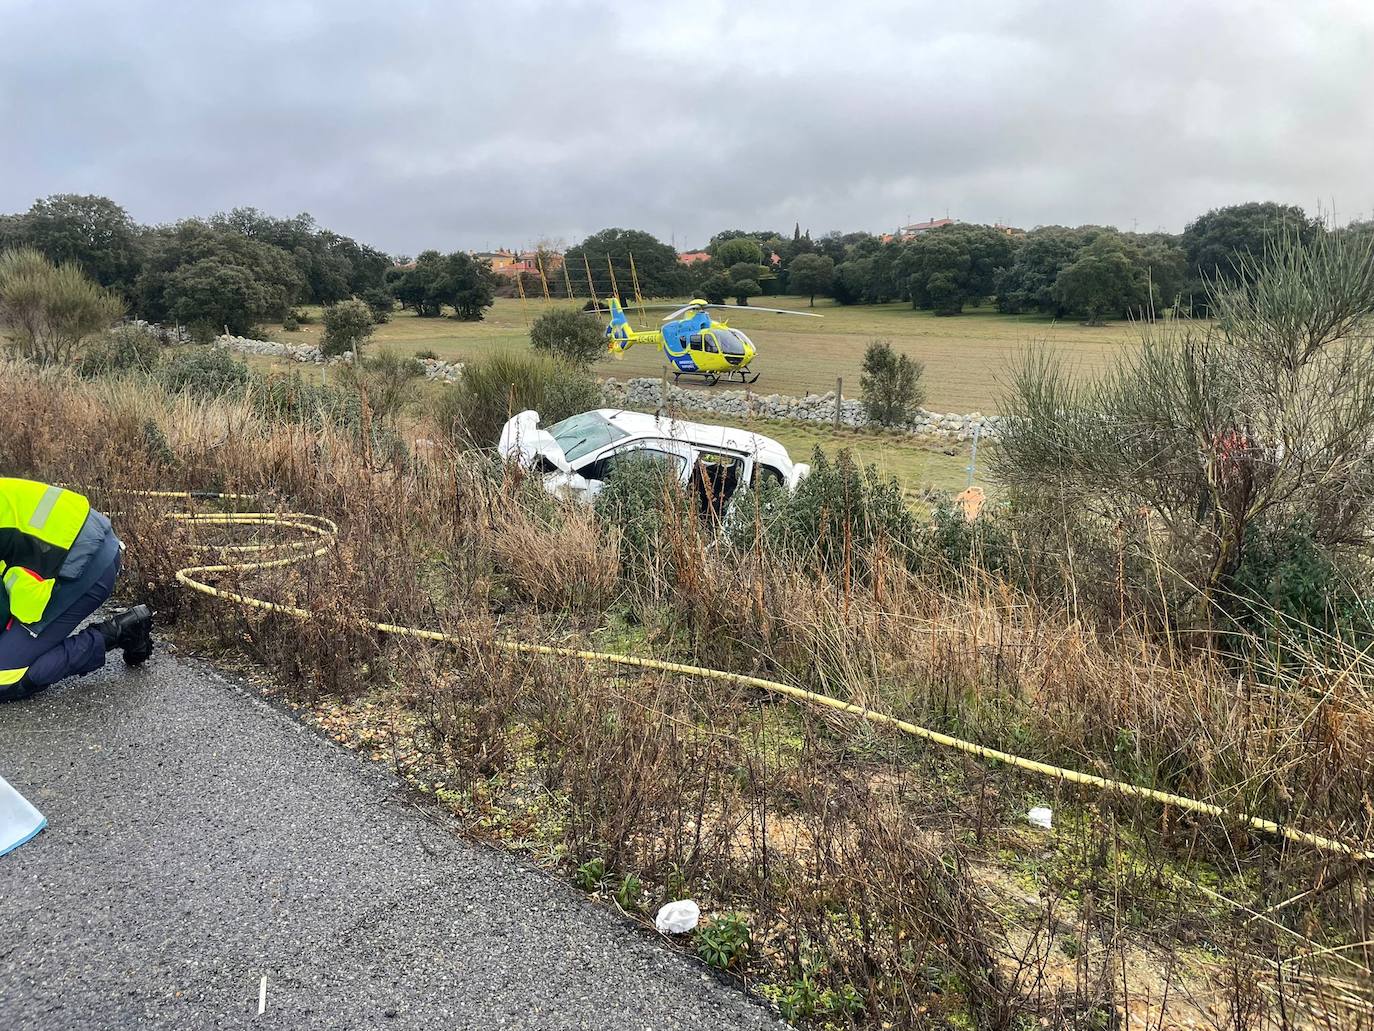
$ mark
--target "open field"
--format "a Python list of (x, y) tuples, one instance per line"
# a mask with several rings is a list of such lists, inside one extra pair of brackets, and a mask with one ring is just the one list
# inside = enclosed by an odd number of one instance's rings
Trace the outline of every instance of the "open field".
[[(747, 331), (760, 349), (754, 369), (763, 374), (754, 388), (757, 392), (796, 395), (833, 390), (837, 376), (844, 378), (846, 395), (857, 395), (863, 349), (870, 340), (881, 336), (926, 365), (927, 407), (937, 411), (994, 412), (1005, 384), (1008, 360), (1028, 346), (1046, 344), (1087, 375), (1100, 370), (1115, 352), (1136, 342), (1138, 329), (1125, 322), (1094, 328), (1032, 316), (1007, 316), (988, 309), (943, 319), (902, 304), (843, 307), (821, 298), (814, 309), (824, 319), (806, 319), (760, 313), (735, 312), (730, 322)], [(422, 319), (401, 310), (374, 335), (375, 342), (409, 353), (429, 349), (446, 358), (470, 359), (503, 347), (525, 345), (529, 322), (550, 307), (568, 305), (567, 301), (499, 299), (481, 323), (464, 323), (449, 319)], [(620, 378), (661, 375), (662, 361), (655, 349), (633, 347), (623, 361), (601, 363), (598, 374)], [(270, 325), (272, 338), (292, 342), (316, 342), (322, 330), (318, 322), (292, 334)], [(807, 310), (805, 297), (758, 298), (770, 306)], [(662, 316), (651, 309), (647, 319), (631, 312), (636, 327), (654, 323)]]

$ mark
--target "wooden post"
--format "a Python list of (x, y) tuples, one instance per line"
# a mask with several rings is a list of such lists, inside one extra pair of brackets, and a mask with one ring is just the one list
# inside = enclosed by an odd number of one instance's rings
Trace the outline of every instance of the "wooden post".
[(836, 394), (833, 427), (837, 432), (840, 429), (842, 416), (843, 381), (842, 377), (838, 377), (836, 384)]
[(669, 376), (667, 364), (664, 364), (662, 373), (660, 405), (659, 412), (660, 416), (664, 417), (668, 417), (670, 413), (669, 408)]

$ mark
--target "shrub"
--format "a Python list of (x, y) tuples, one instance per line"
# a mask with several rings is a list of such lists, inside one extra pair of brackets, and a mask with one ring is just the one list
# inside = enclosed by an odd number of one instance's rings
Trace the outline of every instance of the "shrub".
[(299, 321), (296, 317), (294, 312), (288, 312), (283, 321), (282, 329), (287, 332), (294, 332), (299, 331), (300, 327)]
[(161, 350), (157, 337), (151, 332), (140, 327), (124, 325), (113, 328), (89, 345), (77, 360), (76, 366), (80, 375), (90, 377), (112, 373), (130, 371), (152, 372), (161, 357)]
[(849, 571), (864, 575), (876, 547), (882, 546), (901, 553), (909, 563), (916, 560), (919, 535), (916, 521), (895, 478), (883, 478), (874, 466), (861, 467), (849, 450), (843, 448), (833, 460), (817, 447), (813, 453), (811, 474), (799, 483), (795, 492), (789, 495), (781, 486), (766, 485), (753, 495), (753, 501), (736, 515), (727, 531), (735, 546), (750, 549), (760, 545), (777, 552), (784, 552), (808, 559), (827, 572)]
[(207, 346), (211, 344), (217, 339), (219, 331), (212, 323), (202, 320), (193, 321), (187, 328), (190, 341), (194, 344), (201, 346)]
[(424, 375), (424, 368), (416, 358), (403, 357), (391, 350), (383, 350), (378, 356), (360, 360), (341, 369), (341, 378), (369, 407), (374, 417), (384, 420), (392, 419), (415, 394), (416, 381)]
[(750, 929), (743, 915), (736, 913), (726, 913), (714, 919), (697, 933), (696, 942), (698, 955), (710, 966), (720, 969), (729, 969), (747, 957), (751, 942)]
[(367, 304), (360, 300), (346, 299), (326, 308), (324, 314), (324, 333), (321, 344), (321, 352), (327, 356), (337, 356), (351, 351), (357, 354), (361, 346), (372, 334), (375, 324), (372, 311)]
[(438, 360), (440, 357), (437, 352), (432, 349), (422, 349), (424, 350), (417, 351), (414, 356), (417, 359), (421, 359)]
[(254, 409), (268, 420), (291, 422), (317, 427), (329, 424), (356, 428), (361, 422), (361, 407), (358, 394), (332, 385), (311, 383), (295, 371), (285, 375), (253, 375), (251, 397)]
[[(1262, 640), (1299, 637), (1311, 640), (1353, 629), (1366, 638), (1372, 629), (1368, 612), (1357, 584), (1314, 539), (1310, 518), (1301, 517), (1289, 524), (1263, 528), (1251, 535), (1231, 582), (1232, 595), (1219, 601), (1239, 628)], [(1285, 626), (1276, 626), (1275, 614), (1279, 615)]]
[(735, 297), (735, 303), (739, 305), (747, 305), (750, 297), (762, 294), (762, 288), (757, 280), (751, 279), (732, 280), (729, 290)]
[[(1245, 259), (1240, 287), (1209, 283), (1207, 305), (1216, 322), (1145, 325), (1142, 347), (1126, 350), (1102, 377), (1082, 382), (1046, 354), (1032, 354), (1016, 370), (994, 456), (994, 471), (1025, 518), (1072, 520), (1101, 536), (1132, 528), (1122, 540), (1122, 567), (1147, 571), (1130, 585), (1141, 600), (1158, 598), (1166, 585), (1180, 596), (1168, 603), (1173, 619), (1190, 610), (1193, 622), (1209, 625), (1246, 578), (1254, 589), (1269, 561), (1249, 554), (1303, 520), (1315, 554), (1363, 556), (1374, 522), (1374, 353), (1369, 349), (1367, 326), (1374, 317), (1374, 237), (1326, 233), (1304, 243), (1295, 235), (1280, 237), (1261, 259)], [(1308, 612), (1312, 604), (1286, 590), (1272, 595), (1279, 602), (1289, 599)]]
[(291, 310), (289, 314), (302, 326), (314, 324), (316, 320), (313, 314), (309, 309), (303, 308), (297, 308)]
[(395, 299), (389, 291), (381, 287), (372, 287), (361, 292), (359, 299), (365, 303), (371, 311), (374, 323), (379, 325), (388, 322), (395, 307)]
[(871, 342), (865, 352), (860, 383), (863, 403), (868, 420), (884, 426), (900, 425), (909, 422), (913, 412), (924, 400), (924, 391), (920, 381), (924, 368), (923, 364), (895, 351), (887, 340), (879, 339)]
[(205, 348), (181, 352), (163, 365), (159, 374), (163, 383), (169, 390), (194, 394), (203, 397), (210, 397), (242, 393), (249, 381), (248, 367), (223, 348)]
[(529, 409), (539, 411), (543, 425), (548, 426), (573, 414), (599, 407), (602, 401), (600, 387), (586, 371), (555, 357), (541, 354), (499, 353), (468, 363), (459, 382), (443, 394), (435, 407), (435, 416), (441, 432), (459, 446), (495, 446), (502, 426), (512, 414)]
[(576, 309), (563, 309), (545, 313), (535, 320), (530, 331), (530, 343), (535, 350), (557, 355), (574, 364), (589, 365), (607, 354), (605, 332), (595, 319)]
[(124, 305), (119, 297), (91, 280), (75, 265), (57, 266), (35, 250), (19, 249), (0, 253), (0, 329), (7, 333), (14, 349), (24, 357), (45, 364), (72, 361), (83, 343), (94, 334), (107, 328), (124, 314)]
[(594, 501), (598, 522), (619, 529), (622, 567), (636, 577), (657, 553), (667, 527), (675, 521), (696, 518), (696, 513), (676, 476), (664, 462), (647, 461), (619, 462)]

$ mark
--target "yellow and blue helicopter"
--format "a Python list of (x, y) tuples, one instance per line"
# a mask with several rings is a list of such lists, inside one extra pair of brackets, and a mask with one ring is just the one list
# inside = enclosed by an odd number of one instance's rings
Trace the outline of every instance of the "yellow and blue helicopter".
[(707, 385), (713, 385), (722, 379), (748, 383), (758, 381), (759, 372), (750, 373), (750, 364), (757, 354), (757, 347), (745, 333), (711, 317), (709, 310), (722, 308), (819, 318), (819, 314), (747, 305), (717, 304), (696, 298), (667, 315), (660, 329), (637, 331), (631, 326), (619, 301), (611, 297), (605, 310), (612, 316), (605, 330), (609, 352), (616, 358), (622, 358), (625, 350), (636, 343), (654, 343), (671, 364), (675, 382), (682, 375), (702, 377)]

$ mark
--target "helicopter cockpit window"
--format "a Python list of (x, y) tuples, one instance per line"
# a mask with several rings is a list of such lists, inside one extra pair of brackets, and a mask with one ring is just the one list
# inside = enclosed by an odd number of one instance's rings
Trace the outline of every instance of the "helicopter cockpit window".
[(703, 350), (708, 353), (718, 353), (717, 346), (715, 340), (715, 334), (705, 335), (703, 342)]
[(550, 427), (548, 431), (563, 449), (566, 460), (572, 462), (628, 434), (614, 426), (597, 412), (593, 411), (572, 416)]
[(689, 336), (688, 341), (688, 346), (690, 350), (700, 351), (702, 348), (702, 337), (700, 333), (694, 333)]
[(715, 330), (715, 336), (720, 346), (721, 352), (728, 355), (742, 356), (745, 352), (744, 343), (733, 330)]

